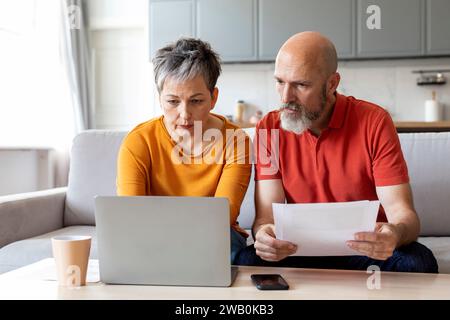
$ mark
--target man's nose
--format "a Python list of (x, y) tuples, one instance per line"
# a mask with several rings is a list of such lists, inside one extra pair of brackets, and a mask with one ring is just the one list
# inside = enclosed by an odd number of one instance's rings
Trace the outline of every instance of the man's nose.
[(293, 93), (293, 87), (288, 84), (286, 84), (283, 88), (283, 90), (281, 96), (282, 103), (287, 103), (294, 102), (295, 100), (295, 96)]

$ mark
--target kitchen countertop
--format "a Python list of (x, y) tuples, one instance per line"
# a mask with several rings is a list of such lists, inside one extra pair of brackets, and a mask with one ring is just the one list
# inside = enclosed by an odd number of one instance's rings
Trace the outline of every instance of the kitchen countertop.
[(398, 132), (439, 132), (450, 131), (450, 121), (423, 122), (400, 121), (398, 122), (394, 122)]

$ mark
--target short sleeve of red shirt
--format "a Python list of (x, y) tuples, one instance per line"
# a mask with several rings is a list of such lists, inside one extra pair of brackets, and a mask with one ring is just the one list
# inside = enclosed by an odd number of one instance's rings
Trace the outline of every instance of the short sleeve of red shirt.
[(380, 117), (377, 124), (371, 128), (372, 131), (369, 136), (373, 137), (372, 144), (372, 164), (374, 180), (377, 187), (401, 184), (409, 182), (408, 172), (405, 160), (404, 160), (398, 135), (394, 124), (391, 118), (387, 112), (383, 112)]
[(279, 123), (277, 126), (277, 120), (276, 113), (270, 112), (257, 124), (254, 139), (254, 150), (256, 159), (255, 170), (255, 180), (261, 180), (282, 179), (279, 167), (280, 162), (279, 153)]

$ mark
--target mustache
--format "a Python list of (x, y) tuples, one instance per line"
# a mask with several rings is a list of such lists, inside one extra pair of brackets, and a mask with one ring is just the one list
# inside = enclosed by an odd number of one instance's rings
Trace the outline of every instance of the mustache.
[(301, 105), (293, 102), (289, 103), (284, 103), (279, 107), (280, 111), (287, 109), (294, 111), (300, 111), (304, 109), (305, 108)]

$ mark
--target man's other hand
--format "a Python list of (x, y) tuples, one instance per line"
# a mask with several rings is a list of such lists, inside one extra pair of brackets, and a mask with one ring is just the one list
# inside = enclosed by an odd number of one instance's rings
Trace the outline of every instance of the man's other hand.
[(254, 248), (255, 246), (256, 254), (264, 260), (269, 261), (279, 261), (285, 258), (290, 255), (294, 254), (297, 250), (297, 245), (287, 241), (276, 239), (275, 232), (275, 228), (273, 224), (268, 224), (261, 227), (256, 234)]
[(364, 255), (377, 260), (385, 260), (392, 256), (394, 251), (396, 248), (400, 238), (399, 231), (395, 225), (388, 223), (377, 223), (374, 232), (361, 232), (355, 233), (354, 240), (347, 241), (348, 246)]

